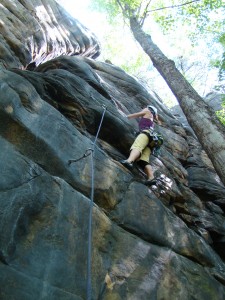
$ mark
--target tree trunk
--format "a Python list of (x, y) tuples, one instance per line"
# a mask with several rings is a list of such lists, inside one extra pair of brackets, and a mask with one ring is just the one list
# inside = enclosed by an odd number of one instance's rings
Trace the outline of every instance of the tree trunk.
[(174, 61), (167, 58), (157, 46), (153, 42), (150, 35), (146, 34), (142, 29), (136, 18), (132, 17), (130, 20), (130, 27), (135, 38), (152, 61), (153, 64), (164, 79), (177, 99), (191, 127), (192, 127), (202, 146), (208, 155), (212, 162), (216, 171), (225, 186), (225, 129), (216, 116), (214, 112), (203, 100), (200, 96), (186, 80), (176, 67)]

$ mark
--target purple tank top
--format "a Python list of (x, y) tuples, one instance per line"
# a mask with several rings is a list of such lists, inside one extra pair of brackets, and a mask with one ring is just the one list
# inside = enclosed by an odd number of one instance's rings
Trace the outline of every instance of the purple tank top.
[(149, 129), (151, 126), (153, 129), (154, 125), (153, 121), (147, 118), (141, 118), (141, 120), (139, 122), (139, 129), (140, 131), (145, 129)]

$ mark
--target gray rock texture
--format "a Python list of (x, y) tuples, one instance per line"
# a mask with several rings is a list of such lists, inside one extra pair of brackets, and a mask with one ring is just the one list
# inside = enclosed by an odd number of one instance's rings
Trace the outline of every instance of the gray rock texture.
[(27, 68), (32, 69), (41, 63), (60, 55), (79, 55), (96, 58), (100, 53), (100, 48), (96, 36), (91, 32), (77, 20), (72, 18), (55, 0), (49, 0), (0, 0), (0, 64), (5, 67)]
[[(114, 65), (97, 61), (85, 54), (94, 52), (92, 43), (79, 55), (57, 55), (57, 43), (52, 46), (53, 59), (47, 56), (31, 70), (24, 67), (30, 62), (27, 58), (22, 62), (19, 49), (31, 51), (24, 45), (15, 49), (14, 60), (4, 68), (0, 69), (0, 285), (0, 299), (5, 300), (53, 300), (57, 299), (76, 300), (86, 299), (88, 228), (92, 183), (91, 150), (94, 144), (94, 195), (92, 243), (92, 266), (91, 271), (92, 299), (108, 299), (135, 300), (144, 299), (223, 300), (225, 292), (225, 257), (224, 253), (225, 231), (225, 190), (206, 155), (195, 136), (160, 102), (146, 91), (136, 80)], [(161, 155), (157, 157), (151, 156), (151, 162), (155, 175), (164, 174), (164, 180), (155, 188), (148, 188), (143, 184), (144, 176), (135, 167), (132, 172), (120, 165), (119, 160), (126, 158), (138, 127), (136, 120), (128, 120), (124, 114), (136, 112), (150, 103), (157, 107), (163, 123), (155, 128), (165, 137)], [(14, 9), (14, 15), (19, 14), (22, 4), (31, 13), (34, 6), (42, 11), (47, 5), (47, 1), (7, 1), (7, 5), (18, 2)], [(105, 114), (97, 141), (95, 139), (105, 107)], [(59, 9), (52, 12), (52, 20), (62, 13)], [(37, 45), (45, 44), (47, 38), (41, 37)], [(12, 29), (2, 33), (6, 41)], [(88, 40), (84, 30), (82, 40)], [(7, 56), (2, 55), (2, 61), (7, 62)], [(6, 2), (1, 0), (1, 4), (6, 8)], [(53, 8), (58, 6), (49, 1)]]

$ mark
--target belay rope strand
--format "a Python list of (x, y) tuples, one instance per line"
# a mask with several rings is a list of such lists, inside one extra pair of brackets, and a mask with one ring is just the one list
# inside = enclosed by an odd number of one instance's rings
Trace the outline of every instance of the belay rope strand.
[(81, 158), (74, 160), (69, 160), (69, 164), (76, 162), (90, 155), (91, 155), (91, 186), (90, 207), (89, 213), (88, 232), (88, 246), (87, 265), (87, 284), (86, 288), (87, 300), (91, 300), (92, 293), (91, 276), (91, 271), (92, 241), (92, 216), (94, 200), (94, 153), (96, 144), (98, 137), (102, 124), (106, 110), (106, 108), (103, 104), (103, 111), (100, 123), (93, 143), (92, 148), (87, 149), (85, 153)]
[(105, 113), (107, 107), (103, 106), (103, 111), (101, 119), (96, 136), (92, 147), (91, 156), (91, 192), (89, 216), (88, 236), (88, 252), (87, 271), (87, 300), (91, 300), (92, 291), (91, 280), (91, 263), (92, 243), (92, 215), (94, 200), (94, 152), (97, 139), (101, 128)]

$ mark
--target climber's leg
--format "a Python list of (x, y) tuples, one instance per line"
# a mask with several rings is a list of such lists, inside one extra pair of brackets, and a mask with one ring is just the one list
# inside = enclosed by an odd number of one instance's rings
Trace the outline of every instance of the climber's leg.
[(145, 173), (147, 177), (145, 184), (149, 186), (156, 184), (156, 180), (154, 178), (154, 174), (151, 166), (149, 162), (151, 151), (149, 147), (146, 147), (142, 152), (141, 156), (137, 163), (142, 169)]
[(138, 135), (131, 147), (130, 155), (129, 156), (126, 160), (122, 160), (120, 161), (123, 165), (129, 169), (131, 169), (133, 166), (133, 162), (134, 162), (140, 158), (142, 154), (142, 152), (148, 144), (148, 139), (147, 135), (141, 133), (141, 134)]

